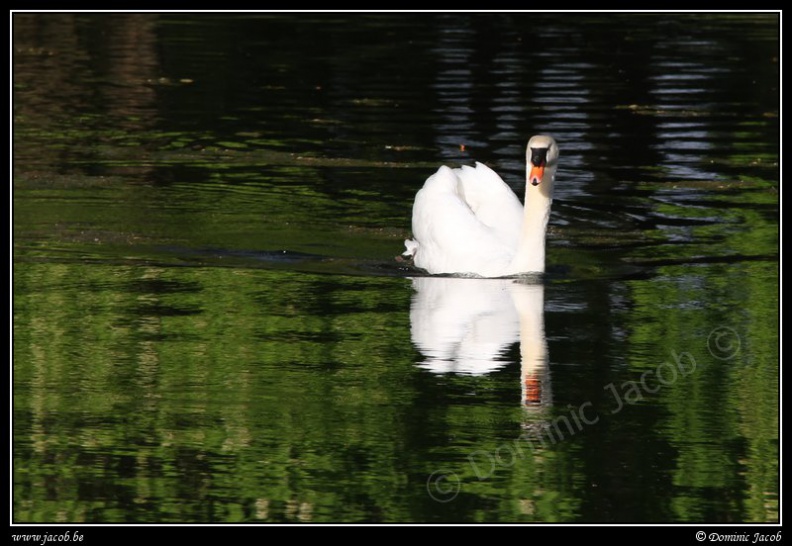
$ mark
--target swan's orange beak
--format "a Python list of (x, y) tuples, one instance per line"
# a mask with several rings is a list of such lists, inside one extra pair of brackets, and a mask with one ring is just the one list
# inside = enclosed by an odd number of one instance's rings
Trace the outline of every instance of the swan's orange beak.
[(529, 182), (534, 186), (539, 185), (543, 178), (544, 171), (545, 167), (544, 164), (538, 166), (531, 163), (531, 169), (529, 175)]

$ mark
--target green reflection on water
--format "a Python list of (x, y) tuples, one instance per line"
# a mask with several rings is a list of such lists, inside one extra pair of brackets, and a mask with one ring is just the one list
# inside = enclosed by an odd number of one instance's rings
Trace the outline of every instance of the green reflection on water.
[[(656, 421), (658, 432), (675, 452), (675, 463), (670, 471), (673, 486), (672, 519), (679, 521), (729, 520), (729, 513), (744, 512), (745, 521), (763, 522), (778, 520), (778, 361), (778, 272), (776, 263), (745, 262), (729, 265), (661, 267), (662, 275), (651, 283), (634, 283), (635, 308), (630, 321), (631, 368), (634, 372), (649, 373), (665, 411)], [(659, 372), (667, 385), (657, 383), (658, 367), (680, 355), (690, 373), (677, 375), (667, 366)]]
[[(334, 277), (227, 268), (171, 268), (24, 262), (16, 265), (14, 333), (14, 469), (15, 521), (584, 521), (622, 519), (641, 521), (777, 520), (778, 392), (774, 267), (765, 263), (666, 268), (652, 281), (629, 281), (636, 305), (619, 321), (630, 333), (622, 349), (627, 367), (590, 381), (587, 391), (601, 420), (546, 445), (529, 444), (520, 429), (533, 419), (520, 411), (513, 371), (488, 377), (435, 379), (415, 369), (415, 353), (408, 338), (409, 283), (403, 278)], [(696, 372), (661, 385), (650, 375), (651, 392), (617, 412), (605, 386), (612, 383), (626, 399), (624, 386), (682, 351), (696, 358)], [(438, 470), (454, 472), (462, 487), (451, 503), (438, 503), (427, 494), (426, 478)], [(738, 333), (741, 343), (735, 358), (715, 359), (707, 346), (707, 334), (724, 324)], [(628, 485), (614, 473), (614, 464), (639, 482)], [(561, 400), (543, 419), (569, 413)], [(723, 294), (722, 306), (710, 305), (712, 291)]]
[[(15, 272), (15, 335), (16, 517), (21, 521), (141, 520), (235, 520), (253, 506), (271, 505), (269, 515), (248, 513), (244, 518), (287, 519), (290, 502), (308, 503), (320, 511), (335, 503), (309, 477), (326, 476), (319, 484), (349, 481), (362, 469), (354, 460), (359, 457), (377, 469), (375, 480), (391, 481), (378, 459), (392, 463), (391, 445), (376, 438), (389, 438), (400, 419), (393, 413), (410, 401), (401, 384), (412, 368), (400, 355), (412, 355), (408, 339), (393, 339), (392, 332), (406, 332), (403, 306), (408, 304), (405, 280), (355, 279), (342, 284), (292, 274), (197, 268), (167, 269), (67, 264), (23, 264)], [(369, 504), (361, 500), (358, 515), (353, 503), (344, 514), (352, 520), (364, 517)], [(381, 286), (396, 282), (402, 305), (392, 299), (395, 294)], [(215, 512), (205, 503), (216, 494), (221, 505)]]

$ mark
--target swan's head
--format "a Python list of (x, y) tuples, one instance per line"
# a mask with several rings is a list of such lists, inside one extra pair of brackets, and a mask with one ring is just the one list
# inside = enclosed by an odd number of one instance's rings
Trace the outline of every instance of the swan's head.
[(545, 135), (536, 135), (529, 140), (526, 153), (526, 157), (528, 165), (528, 181), (532, 186), (537, 186), (545, 180), (546, 175), (548, 178), (548, 182), (552, 182), (556, 168), (559, 155), (558, 145), (553, 137)]

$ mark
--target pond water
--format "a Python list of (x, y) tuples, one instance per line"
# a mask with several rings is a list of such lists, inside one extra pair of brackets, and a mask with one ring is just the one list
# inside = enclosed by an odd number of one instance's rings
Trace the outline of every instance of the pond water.
[[(16, 14), (13, 22), (13, 522), (44, 522), (312, 522), (778, 522), (779, 518), (779, 16), (775, 14)], [(522, 196), (525, 142), (534, 133), (552, 133), (561, 147), (544, 279), (496, 280), (429, 277), (395, 258), (404, 250), (415, 192), (440, 164), (489, 163)]]

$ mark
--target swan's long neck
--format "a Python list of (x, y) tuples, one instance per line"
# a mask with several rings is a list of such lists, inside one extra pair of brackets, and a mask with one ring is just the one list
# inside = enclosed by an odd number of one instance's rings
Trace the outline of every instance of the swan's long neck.
[(526, 185), (523, 224), (516, 252), (509, 269), (509, 274), (528, 273), (532, 272), (543, 273), (545, 269), (545, 250), (546, 230), (549, 218), (552, 201), (552, 194), (554, 179), (555, 167), (548, 167), (544, 172), (543, 178), (540, 184), (535, 187), (528, 179)]

